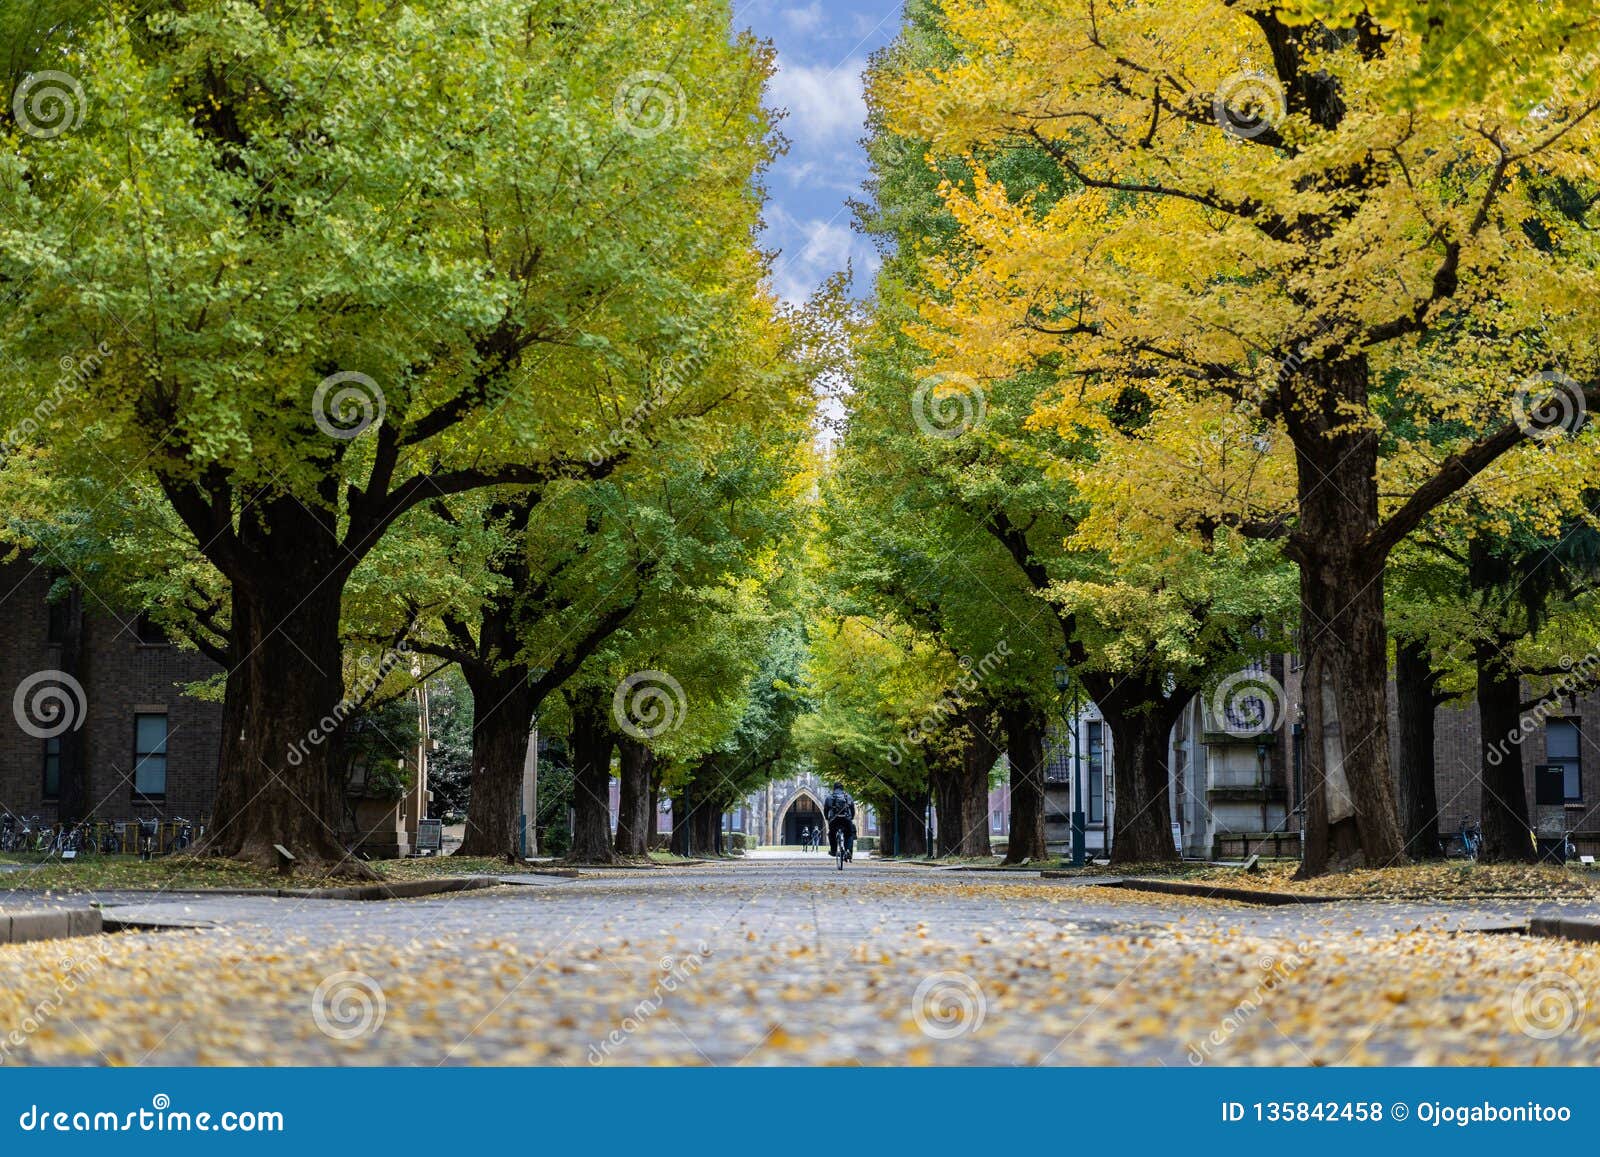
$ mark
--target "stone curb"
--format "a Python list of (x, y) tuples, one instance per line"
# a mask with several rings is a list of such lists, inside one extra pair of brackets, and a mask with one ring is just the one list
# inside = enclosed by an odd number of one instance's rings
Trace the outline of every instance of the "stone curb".
[(102, 912), (95, 908), (0, 912), (0, 943), (19, 943), (98, 934), (103, 930)]
[(1565, 917), (1539, 917), (1531, 920), (1528, 931), (1534, 935), (1566, 939), (1585, 942), (1600, 942), (1600, 921), (1589, 919)]
[(249, 896), (327, 900), (375, 901), (418, 897), (495, 887), (501, 883), (498, 877), (476, 876), (472, 877), (453, 877), (315, 889), (229, 888), (203, 889), (118, 889), (133, 895), (159, 897), (192, 897)]
[[(1187, 897), (1223, 900), (1263, 906), (1277, 906), (1336, 903), (1348, 898), (1304, 893), (1290, 893), (1214, 886), (1173, 881), (1125, 879), (1097, 883), (1088, 886), (1114, 888)], [(1041, 878), (1072, 878), (1069, 873), (1042, 872)]]
[(316, 889), (282, 889), (277, 894), (281, 897), (370, 901), (410, 898), (481, 889), (498, 886), (499, 881), (492, 877), (445, 877), (436, 879), (389, 882), (376, 884)]

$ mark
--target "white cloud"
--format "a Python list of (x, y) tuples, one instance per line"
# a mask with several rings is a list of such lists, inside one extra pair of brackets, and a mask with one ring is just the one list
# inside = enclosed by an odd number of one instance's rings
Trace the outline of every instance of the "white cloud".
[(856, 279), (858, 291), (864, 279), (870, 279), (879, 264), (878, 255), (868, 240), (854, 233), (843, 215), (832, 220), (816, 219), (798, 220), (776, 206), (769, 210), (769, 242), (781, 251), (774, 260), (773, 287), (780, 298), (791, 303), (803, 302), (829, 276), (850, 266)]
[(822, 25), (826, 17), (820, 0), (814, 2), (804, 7), (784, 9), (783, 16), (785, 22), (794, 32), (809, 33), (817, 31)]
[(863, 134), (866, 115), (861, 75), (865, 67), (864, 60), (852, 59), (832, 68), (785, 63), (780, 58), (779, 67), (771, 82), (769, 100), (774, 107), (788, 110), (789, 115), (783, 125), (785, 133), (799, 150), (831, 142), (840, 137), (852, 139)]

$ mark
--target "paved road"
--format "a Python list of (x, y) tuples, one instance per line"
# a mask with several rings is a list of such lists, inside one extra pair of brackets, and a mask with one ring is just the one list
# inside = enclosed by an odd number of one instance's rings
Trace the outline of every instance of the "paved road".
[(840, 874), (826, 857), (794, 855), (714, 866), (531, 881), (423, 900), (369, 903), (191, 895), (118, 905), (107, 914), (196, 922), (202, 927), (0, 948), (0, 1033), (19, 1025), (17, 1037), (0, 1037), (0, 1061), (29, 1063), (547, 1064), (744, 1063), (1218, 1064), (1592, 1062), (1600, 1051), (1600, 1010), (1586, 1007), (1600, 987), (1600, 955), (1560, 942), (1491, 932), (1526, 912), (1445, 906), (1368, 904), (1268, 909), (1121, 892), (999, 873), (954, 873), (859, 862)]

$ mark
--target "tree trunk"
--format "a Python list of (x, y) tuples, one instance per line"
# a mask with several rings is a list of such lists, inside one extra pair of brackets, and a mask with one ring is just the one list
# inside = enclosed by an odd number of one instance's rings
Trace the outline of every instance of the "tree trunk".
[(720, 804), (716, 801), (708, 799), (702, 802), (691, 819), (695, 829), (695, 843), (701, 850), (699, 854), (710, 856), (719, 856), (724, 854), (722, 835), (722, 810)]
[(689, 816), (694, 806), (693, 797), (693, 783), (691, 779), (680, 787), (677, 795), (673, 797), (671, 806), (672, 828), (669, 839), (669, 849), (673, 854), (684, 857), (689, 857), (697, 851), (693, 846), (694, 835)]
[(1025, 860), (1040, 861), (1048, 857), (1045, 835), (1045, 719), (1042, 711), (1031, 702), (1023, 701), (1004, 704), (1000, 712), (1007, 742), (1007, 753), (1010, 765), (1011, 828), (1005, 864), (1018, 864)]
[(1405, 862), (1390, 771), (1387, 717), (1387, 638), (1384, 616), (1383, 556), (1367, 540), (1378, 524), (1377, 480), (1378, 440), (1375, 431), (1353, 428), (1348, 413), (1359, 412), (1366, 404), (1368, 368), (1364, 355), (1332, 363), (1313, 362), (1303, 369), (1318, 400), (1315, 414), (1292, 406), (1284, 413), (1297, 453), (1299, 523), (1293, 541), (1300, 572), (1302, 650), (1305, 661), (1303, 696), (1306, 736), (1306, 837), (1302, 876)]
[(989, 778), (1001, 752), (992, 728), (991, 712), (983, 707), (969, 706), (962, 711), (964, 717), (961, 780), (961, 838), (956, 854), (975, 857), (986, 857), (992, 855), (989, 820)]
[(269, 595), (264, 589), (250, 597), (246, 622), (233, 625), (245, 650), (243, 702), (233, 708), (243, 719), (243, 736), (234, 752), (245, 767), (256, 769), (239, 792), (237, 781), (218, 797), (232, 808), (216, 817), (211, 847), (218, 852), (267, 867), (278, 866), (277, 844), (285, 847), (296, 857), (294, 869), (334, 870), (342, 874), (371, 875), (350, 858), (339, 836), (344, 786), (332, 762), (340, 731), (353, 708), (343, 686), (339, 591), (331, 585), (319, 585), (320, 576), (286, 574)]
[(951, 759), (950, 752), (930, 753), (928, 767), (928, 779), (938, 819), (936, 840), (938, 856), (959, 855), (963, 828), (962, 779), (962, 766)]
[[(216, 808), (207, 849), (266, 867), (278, 867), (280, 844), (295, 856), (294, 869), (370, 878), (375, 874), (350, 856), (342, 841), (344, 781), (334, 758), (346, 719), (356, 706), (344, 687), (340, 630), (342, 592), (353, 562), (337, 537), (336, 484), (330, 480), (320, 502), (309, 503), (288, 495), (252, 494), (240, 514), (236, 538), (212, 559), (234, 588), (230, 642), (238, 661), (229, 672)], [(236, 724), (241, 730), (237, 741), (229, 733)]]
[(1431, 666), (1427, 646), (1422, 640), (1402, 639), (1397, 641), (1395, 671), (1398, 708), (1398, 794), (1401, 819), (1407, 854), (1414, 859), (1441, 859), (1445, 851), (1440, 841), (1435, 759), (1435, 726), (1438, 672)]
[(880, 822), (880, 856), (885, 857), (921, 857), (929, 853), (926, 828), (927, 794), (918, 798), (892, 796), (874, 803)]
[(211, 815), (200, 851), (209, 852), (219, 850), (215, 836), (245, 805), (251, 777), (243, 766), (243, 752), (248, 730), (249, 680), (247, 649), (240, 645), (250, 614), (242, 587), (233, 583), (230, 596), (229, 660), (223, 699), (218, 770)]
[(518, 820), (521, 810), (521, 791), (534, 709), (529, 670), (517, 663), (493, 672), (485, 666), (462, 663), (462, 672), (474, 700), (469, 802), (463, 841), (455, 854), (498, 858), (522, 854)]
[(570, 859), (578, 863), (608, 864), (615, 862), (610, 823), (610, 765), (614, 741), (609, 698), (589, 688), (575, 694), (572, 710), (572, 735), (574, 830)]
[(1111, 860), (1113, 865), (1177, 861), (1181, 858), (1172, 838), (1169, 763), (1169, 742), (1171, 730), (1184, 705), (1177, 696), (1164, 696), (1162, 687), (1142, 685), (1132, 680), (1123, 681), (1112, 695), (1138, 704), (1121, 710), (1101, 711), (1111, 734), (1116, 803)]
[(1537, 855), (1532, 835), (1522, 756), (1521, 685), (1519, 676), (1508, 668), (1504, 657), (1515, 640), (1489, 639), (1475, 646), (1477, 686), (1476, 695), (1480, 721), (1481, 775), (1480, 819), (1482, 836), (1480, 862), (1536, 862)]
[(654, 848), (659, 837), (659, 826), (661, 791), (661, 775), (657, 761), (652, 760), (649, 781), (649, 813), (647, 819), (648, 827), (647, 848)]
[(630, 736), (620, 734), (617, 738), (621, 778), (619, 813), (615, 841), (615, 850), (619, 855), (639, 857), (647, 856), (651, 822), (654, 754), (645, 744)]

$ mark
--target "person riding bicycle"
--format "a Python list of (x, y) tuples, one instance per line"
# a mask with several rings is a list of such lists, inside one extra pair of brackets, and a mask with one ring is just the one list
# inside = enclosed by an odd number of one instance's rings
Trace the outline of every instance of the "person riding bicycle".
[(852, 798), (842, 785), (836, 782), (831, 785), (831, 789), (823, 804), (823, 813), (828, 825), (830, 855), (838, 855), (837, 841), (842, 833), (848, 841), (846, 848), (854, 847), (855, 831), (853, 820), (855, 804)]

